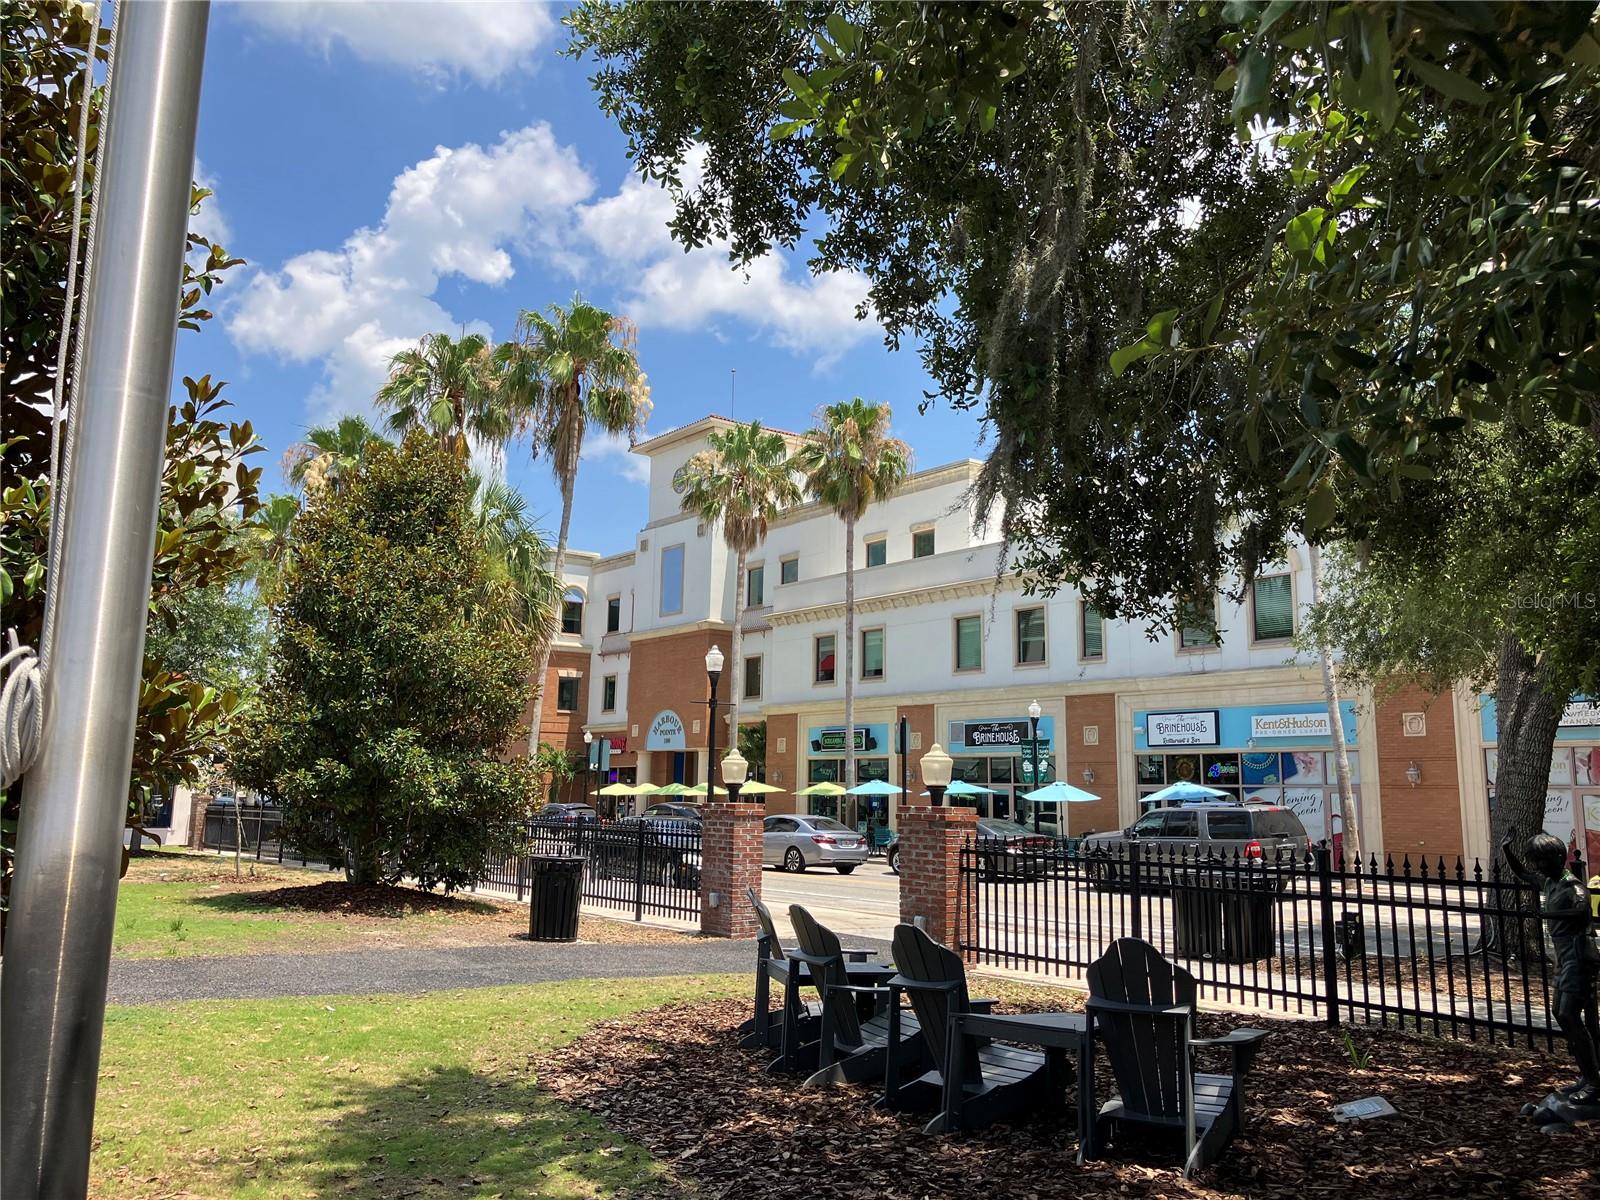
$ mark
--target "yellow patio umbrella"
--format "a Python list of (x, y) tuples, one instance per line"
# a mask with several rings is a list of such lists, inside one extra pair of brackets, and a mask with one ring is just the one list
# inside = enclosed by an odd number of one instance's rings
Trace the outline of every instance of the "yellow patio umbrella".
[[(693, 795), (703, 797), (707, 795), (707, 785), (704, 781), (691, 786), (686, 786), (683, 790), (681, 794), (686, 795)], [(720, 785), (717, 785), (714, 792), (718, 795), (727, 795), (727, 789)]]
[(636, 786), (619, 782), (609, 784), (599, 789), (597, 794), (603, 796), (631, 796), (640, 794)]
[(798, 796), (812, 796), (816, 795), (829, 796), (837, 796), (845, 794), (846, 789), (837, 783), (825, 781), (813, 784), (794, 793)]
[(742, 785), (740, 791), (741, 795), (762, 795), (780, 793), (786, 790), (762, 781), (750, 781)]

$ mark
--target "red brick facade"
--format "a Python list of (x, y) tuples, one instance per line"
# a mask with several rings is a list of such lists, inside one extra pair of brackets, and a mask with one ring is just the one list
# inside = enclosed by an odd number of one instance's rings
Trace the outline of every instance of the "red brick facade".
[(919, 766), (922, 755), (927, 752), (938, 739), (935, 734), (935, 710), (932, 704), (899, 706), (896, 715), (896, 728), (891, 730), (891, 736), (897, 736), (898, 721), (904, 717), (907, 721), (911, 744), (917, 744), (920, 734), (920, 749), (908, 750), (908, 794), (895, 799), (902, 812), (906, 806), (927, 805), (927, 799), (919, 794), (925, 789), (921, 784)]
[[(1101, 797), (1099, 801), (1064, 805), (1066, 820), (1065, 832), (1074, 836), (1122, 828), (1118, 796), (1116, 697), (1110, 693), (1068, 696), (1065, 700), (1065, 731), (1057, 750), (1058, 778)], [(1086, 768), (1094, 772), (1094, 782), (1085, 781), (1082, 774)]]
[(799, 811), (803, 798), (798, 799), (792, 794), (796, 789), (806, 786), (801, 774), (798, 717), (794, 713), (767, 717), (766, 746), (766, 781), (785, 790), (783, 794), (773, 793), (766, 797), (766, 808), (769, 815)]
[[(763, 804), (712, 800), (703, 805), (701, 889), (701, 931), (709, 936), (748, 938), (756, 936), (758, 922), (745, 894), (752, 886), (759, 897), (761, 890), (762, 852), (762, 823), (767, 811)], [(711, 893), (718, 893), (720, 903), (712, 908), (710, 901)]]
[[(1442, 855), (1452, 859), (1463, 854), (1464, 841), (1461, 818), (1461, 786), (1457, 756), (1454, 707), (1448, 694), (1436, 697), (1415, 687), (1408, 687), (1383, 700), (1376, 708), (1378, 782), (1382, 799), (1382, 843), (1384, 851), (1399, 863), (1404, 855), (1434, 857)], [(1407, 737), (1404, 716), (1406, 712), (1423, 714), (1424, 734)], [(1406, 774), (1413, 762), (1421, 772), (1421, 782), (1413, 787)], [(1372, 831), (1363, 830), (1364, 844), (1370, 848), (1376, 841)]]
[(187, 845), (189, 849), (199, 850), (203, 848), (204, 826), (204, 818), (206, 809), (213, 799), (212, 795), (204, 793), (194, 793), (191, 798), (191, 809)]
[[(585, 748), (582, 737), (588, 701), (590, 655), (587, 650), (557, 647), (552, 653), (543, 691), (545, 700), (541, 714), (540, 741), (581, 754)], [(570, 711), (561, 711), (558, 707), (559, 680), (565, 676), (574, 676), (579, 680), (576, 706)], [(529, 750), (525, 732), (508, 749), (508, 756), (525, 756)], [(531, 701), (524, 715), (524, 728), (532, 721), (533, 705)]]
[(960, 847), (976, 833), (977, 811), (973, 808), (918, 805), (902, 809), (899, 826), (900, 918), (903, 923), (916, 923), (920, 917), (927, 935), (952, 948), (957, 944), (960, 925)]

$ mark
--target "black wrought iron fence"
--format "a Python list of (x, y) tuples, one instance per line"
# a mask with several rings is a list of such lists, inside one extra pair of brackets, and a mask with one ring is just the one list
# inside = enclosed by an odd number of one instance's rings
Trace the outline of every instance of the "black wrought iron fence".
[(1113, 939), (1140, 936), (1195, 975), (1203, 998), (1323, 1018), (1390, 1025), (1452, 1038), (1552, 1045), (1556, 1031), (1549, 1001), (1552, 965), (1535, 923), (1522, 919), (1535, 905), (1533, 890), (1511, 875), (1456, 861), (1335, 862), (1326, 848), (1274, 862), (1237, 856), (1199, 857), (1136, 843), (1079, 854), (1078, 847), (1009, 844), (978, 840), (961, 851), (961, 942), (982, 963), (1079, 979)]
[(277, 809), (249, 806), (236, 809), (231, 805), (210, 804), (204, 811), (201, 845), (207, 849), (229, 852), (235, 851), (256, 861), (287, 862), (303, 865), (324, 865), (319, 860), (308, 858), (298, 849), (286, 843), (281, 836), (282, 813)]
[(585, 860), (580, 896), (584, 902), (631, 912), (635, 921), (647, 914), (692, 919), (699, 918), (702, 853), (700, 825), (687, 821), (633, 819), (610, 823), (555, 820), (531, 822), (527, 830), (527, 852), (508, 860), (489, 874), (488, 885), (513, 892), (519, 901), (525, 898), (532, 855), (579, 856)]

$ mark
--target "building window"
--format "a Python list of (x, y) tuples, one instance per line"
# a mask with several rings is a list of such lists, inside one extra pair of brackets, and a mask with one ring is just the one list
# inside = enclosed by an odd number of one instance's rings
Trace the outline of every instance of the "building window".
[(607, 606), (606, 633), (614, 633), (620, 631), (621, 609), (621, 601), (620, 596), (608, 597)]
[(762, 655), (753, 655), (743, 658), (743, 699), (758, 699), (762, 693)]
[(764, 565), (756, 565), (747, 570), (747, 585), (746, 602), (747, 606), (760, 606), (764, 604)]
[(870, 568), (882, 566), (886, 563), (886, 555), (887, 543), (885, 538), (880, 537), (866, 542), (866, 566)]
[(1178, 637), (1180, 649), (1203, 649), (1215, 647), (1217, 643), (1216, 613), (1214, 604), (1203, 601), (1188, 601), (1180, 604), (1178, 610)]
[(584, 604), (584, 596), (581, 590), (572, 587), (565, 592), (562, 609), (562, 630), (563, 634), (581, 635)]
[(862, 661), (861, 676), (863, 680), (884, 678), (884, 629), (880, 627), (861, 630), (861, 655)]
[(798, 581), (798, 557), (794, 556), (780, 560), (780, 584), (791, 584)]
[(571, 712), (577, 710), (580, 679), (576, 677), (563, 677), (558, 680), (557, 693), (557, 710), (561, 712)]
[(1080, 602), (1081, 658), (1088, 660), (1096, 660), (1103, 659), (1105, 655), (1104, 642), (1104, 619), (1096, 609), (1086, 603)]
[(659, 614), (663, 616), (680, 614), (683, 610), (684, 546), (680, 544), (662, 549), (661, 555), (661, 585)]
[(935, 534), (933, 529), (913, 531), (912, 540), (912, 558), (920, 558), (932, 556), (935, 552)]
[(963, 616), (955, 618), (954, 624), (955, 638), (955, 671), (980, 671), (982, 667), (982, 618), (978, 616)]
[(833, 634), (817, 636), (814, 640), (814, 680), (818, 683), (832, 683), (835, 677), (836, 639)]
[(1253, 636), (1255, 641), (1277, 641), (1291, 639), (1294, 635), (1294, 608), (1291, 577), (1288, 573), (1259, 578), (1254, 581), (1252, 590)]
[(601, 709), (605, 712), (611, 712), (615, 710), (617, 693), (617, 675), (606, 675), (603, 680), (602, 702)]
[(1046, 663), (1046, 634), (1045, 609), (1041, 606), (1032, 608), (1016, 610), (1016, 663), (1021, 666)]

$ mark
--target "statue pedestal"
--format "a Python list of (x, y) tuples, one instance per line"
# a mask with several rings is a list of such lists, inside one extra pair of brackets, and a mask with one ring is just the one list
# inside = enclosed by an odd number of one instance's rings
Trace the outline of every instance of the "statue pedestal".
[(1556, 1135), (1568, 1132), (1576, 1125), (1592, 1121), (1600, 1121), (1600, 1102), (1594, 1103), (1572, 1102), (1562, 1091), (1569, 1093), (1577, 1089), (1565, 1089), (1547, 1095), (1539, 1104), (1524, 1106), (1524, 1115), (1548, 1135)]

